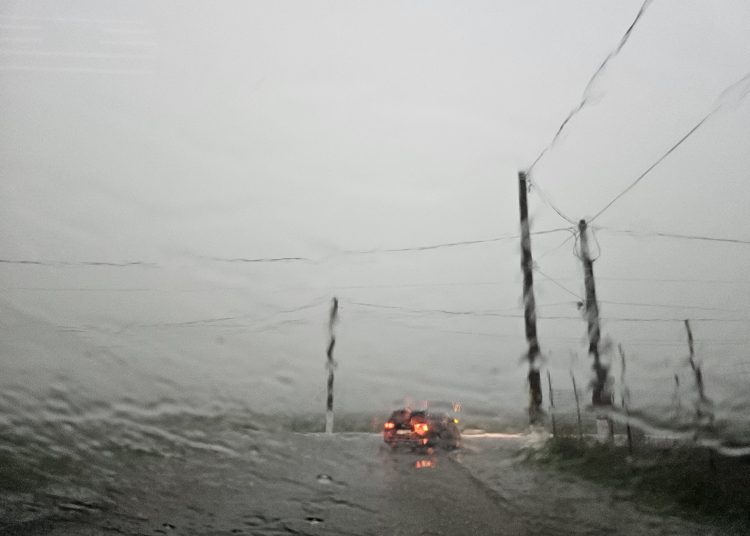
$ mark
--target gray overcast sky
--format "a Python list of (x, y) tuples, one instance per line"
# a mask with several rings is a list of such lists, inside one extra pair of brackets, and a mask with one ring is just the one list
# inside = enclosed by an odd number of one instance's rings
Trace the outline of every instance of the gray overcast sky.
[[(0, 1), (0, 170), (0, 259), (43, 264), (1, 264), (3, 313), (14, 330), (16, 381), (48, 381), (44, 368), (69, 366), (80, 373), (82, 348), (97, 350), (89, 387), (116, 394), (134, 389), (147, 398), (194, 385), (194, 393), (234, 393), (264, 409), (315, 408), (322, 398), (326, 306), (332, 294), (342, 297), (339, 384), (341, 405), (351, 408), (386, 407), (399, 397), (470, 400), (518, 409), (525, 403), (518, 243), (516, 239), (426, 251), (351, 253), (516, 235), (518, 231), (517, 171), (533, 162), (579, 99), (589, 77), (618, 42), (642, 5), (640, 1), (392, 2), (252, 2)], [(750, 197), (750, 103), (737, 99), (747, 84), (724, 99), (726, 105), (651, 174), (597, 219), (600, 256), (596, 266), (606, 334), (629, 349), (635, 377), (656, 369), (669, 381), (684, 364), (684, 329), (679, 322), (624, 322), (616, 318), (691, 318), (716, 398), (727, 403), (746, 386), (750, 367), (745, 355), (750, 297), (750, 245), (647, 236), (654, 232), (750, 240), (747, 201)], [(743, 0), (710, 2), (655, 0), (592, 89), (594, 101), (572, 120), (558, 144), (534, 168), (533, 182), (571, 219), (592, 217), (715, 106), (721, 91), (750, 72), (750, 3)], [(536, 274), (540, 315), (570, 317), (539, 322), (540, 339), (551, 370), (563, 381), (571, 362), (583, 379), (588, 366), (575, 302), (582, 291), (581, 269), (564, 231), (532, 238), (538, 265), (557, 285)], [(535, 231), (569, 226), (532, 189), (529, 199)], [(503, 316), (449, 315), (425, 310), (492, 312)], [(274, 263), (229, 262), (279, 257), (304, 258)], [(141, 264), (122, 266), (79, 264), (84, 261)]]

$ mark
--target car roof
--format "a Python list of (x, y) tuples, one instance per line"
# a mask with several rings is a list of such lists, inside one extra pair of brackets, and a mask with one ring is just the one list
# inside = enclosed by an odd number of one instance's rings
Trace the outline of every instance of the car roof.
[(423, 416), (427, 418), (443, 418), (448, 416), (444, 412), (433, 413), (429, 412), (426, 410), (411, 410), (406, 408), (403, 408), (392, 411), (391, 417), (408, 415), (413, 417), (414, 416)]

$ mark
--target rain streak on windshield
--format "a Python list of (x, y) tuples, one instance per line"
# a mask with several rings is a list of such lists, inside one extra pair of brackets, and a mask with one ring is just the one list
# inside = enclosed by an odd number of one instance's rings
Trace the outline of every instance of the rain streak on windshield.
[(750, 470), (749, 245), (750, 6), (738, 0), (686, 8), (669, 0), (497, 2), (198, 1), (0, 0), (0, 495), (0, 534), (603, 534), (743, 534), (750, 529)]

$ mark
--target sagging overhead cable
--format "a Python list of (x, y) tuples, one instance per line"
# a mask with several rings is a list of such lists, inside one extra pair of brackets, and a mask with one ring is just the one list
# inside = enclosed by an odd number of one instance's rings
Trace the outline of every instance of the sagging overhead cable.
[(646, 237), (650, 236), (664, 238), (671, 238), (685, 240), (691, 240), (717, 242), (746, 245), (750, 245), (750, 240), (722, 237), (714, 237), (698, 235), (691, 235), (665, 232), (649, 231), (639, 231), (635, 230), (617, 229), (604, 227), (599, 229), (611, 232), (626, 234), (634, 236), (641, 236)]
[(529, 184), (530, 188), (535, 189), (542, 200), (546, 204), (562, 218), (573, 225), (577, 225), (576, 221), (563, 213), (550, 199), (544, 192), (538, 184), (532, 181)]
[(644, 0), (644, 1), (634, 19), (621, 38), (618, 44), (605, 58), (590, 78), (584, 89), (579, 103), (574, 107), (563, 121), (549, 144), (542, 150), (527, 170), (527, 174), (531, 175), (534, 168), (547, 152), (553, 148), (559, 140), (561, 135), (573, 117), (576, 115), (592, 101), (591, 95), (591, 91), (599, 77), (601, 76), (609, 62), (619, 54), (629, 39), (635, 27), (653, 0)]
[(549, 276), (544, 272), (537, 266), (535, 266), (535, 271), (542, 275), (546, 279), (552, 283), (576, 298), (580, 302), (584, 301), (583, 297), (576, 293), (571, 290), (563, 285), (558, 281)]
[[(520, 238), (519, 234), (512, 234), (484, 239), (470, 240), (454, 242), (440, 243), (413, 246), (397, 248), (382, 248), (367, 250), (346, 250), (342, 253), (354, 255), (365, 254), (388, 253), (414, 252), (474, 245), (512, 240)], [(570, 230), (567, 228), (555, 228), (551, 229), (531, 232), (530, 235), (541, 235), (555, 233)]]
[(661, 156), (633, 181), (631, 184), (618, 194), (589, 220), (589, 223), (593, 221), (633, 188), (663, 161), (712, 117), (728, 104), (731, 103), (738, 104), (750, 94), (750, 71), (742, 77), (742, 78), (726, 87), (717, 98), (715, 106), (706, 114), (684, 135)]

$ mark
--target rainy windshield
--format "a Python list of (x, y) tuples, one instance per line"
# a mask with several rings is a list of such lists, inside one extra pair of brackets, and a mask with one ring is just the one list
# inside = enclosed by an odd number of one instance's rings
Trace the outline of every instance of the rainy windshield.
[(10, 534), (742, 534), (750, 529), (750, 360), (748, 356), (750, 233), (746, 204), (750, 196), (750, 5), (740, 0), (690, 6), (667, 0), (402, 2), (290, 1), (0, 0), (0, 532)]

